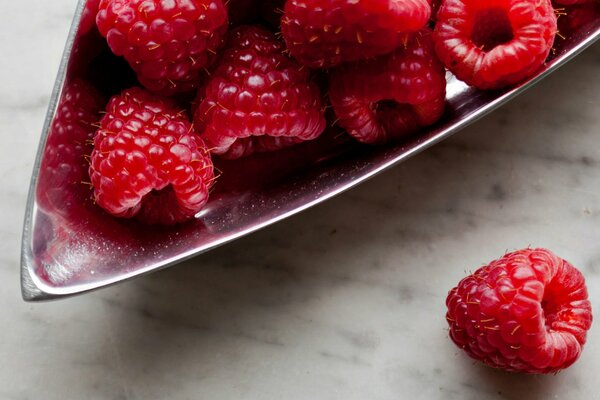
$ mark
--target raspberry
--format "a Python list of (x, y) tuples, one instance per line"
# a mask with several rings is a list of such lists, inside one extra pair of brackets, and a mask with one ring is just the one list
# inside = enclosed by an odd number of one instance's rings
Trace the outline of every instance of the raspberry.
[(444, 110), (446, 81), (444, 68), (435, 56), (430, 30), (426, 29), (406, 39), (406, 45), (398, 49), (393, 53), (373, 59), (346, 64), (332, 71), (329, 94), (339, 125), (360, 142), (372, 144), (383, 143), (406, 136), (425, 126), (435, 123), (442, 115)]
[(471, 357), (493, 367), (513, 371), (532, 373), (552, 373), (568, 367), (578, 359), (586, 340), (586, 334), (592, 324), (592, 313), (584, 278), (580, 272), (570, 264), (546, 249), (525, 249), (508, 254), (479, 269), (473, 274), (465, 278), (449, 292), (446, 302), (448, 310), (446, 317), (450, 328), (450, 338)]
[(281, 21), (282, 33), (291, 54), (302, 63), (313, 68), (331, 67), (346, 61), (351, 61), (369, 58), (390, 52), (402, 44), (407, 32), (416, 32), (425, 26), (430, 18), (431, 10), (428, 0), (371, 0), (367, 1), (345, 0), (288, 0), (285, 4), (284, 15)]
[(277, 40), (273, 34), (259, 27), (247, 26), (233, 31), (219, 62), (207, 83), (199, 89), (198, 97), (199, 101), (194, 120), (196, 129), (211, 147), (214, 153), (229, 158), (235, 158), (252, 153), (255, 150), (266, 150), (316, 138), (323, 132), (326, 125), (319, 87), (311, 81), (310, 71), (298, 65), (284, 54), (283, 43)]
[(102, 98), (92, 85), (82, 80), (76, 79), (66, 85), (56, 111), (49, 133), (41, 163), (39, 173), (36, 199), (39, 206), (49, 212), (57, 212), (61, 214), (65, 214), (73, 210), (77, 205), (86, 201), (90, 195), (89, 187), (84, 182), (90, 181), (87, 170), (89, 165), (86, 159), (91, 153), (91, 140), (96, 129), (94, 126), (100, 118), (100, 112), (103, 108)]
[(185, 92), (196, 88), (205, 68), (214, 61), (217, 49), (223, 44), (228, 25), (227, 12), (220, 0), (192, 0), (180, 1), (142, 0), (101, 0), (96, 21), (100, 32), (106, 39), (111, 49), (116, 55), (124, 57), (135, 71), (141, 84), (151, 91), (167, 95), (177, 92)]
[(556, 17), (550, 0), (495, 0), (491, 2), (478, 0), (444, 0), (438, 13), (434, 35), (435, 47), (438, 55), (447, 68), (459, 79), (480, 89), (497, 89), (517, 83), (530, 76), (544, 63), (552, 47), (557, 29)]
[(94, 149), (91, 157), (90, 174), (96, 202), (112, 215), (127, 218), (135, 217), (147, 223), (169, 225), (190, 219), (203, 208), (208, 199), (208, 192), (214, 180), (213, 164), (203, 141), (193, 133), (191, 124), (169, 101), (150, 94), (139, 88), (131, 88), (112, 98), (108, 104), (101, 125), (94, 138)]

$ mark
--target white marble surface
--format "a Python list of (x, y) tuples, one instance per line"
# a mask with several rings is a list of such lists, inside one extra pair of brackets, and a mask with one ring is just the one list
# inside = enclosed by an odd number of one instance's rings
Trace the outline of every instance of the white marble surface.
[(594, 310), (600, 310), (600, 50), (598, 44), (535, 89), (462, 133), (355, 190), (288, 221), (178, 267), (113, 288), (69, 300), (44, 304), (27, 304), (20, 299), (18, 269), (21, 224), (28, 183), (42, 121), (75, 2), (71, 0), (29, 0), (25, 3), (1, 0), (0, 126), (4, 142), (0, 147), (0, 353), (0, 400), (127, 399), (448, 399), (600, 399), (600, 322), (593, 327), (581, 361), (558, 376), (537, 377), (506, 374), (475, 364), (457, 351), (447, 338), (444, 317), (444, 294), (468, 271), (506, 251), (528, 245), (547, 246), (579, 266), (587, 277)]

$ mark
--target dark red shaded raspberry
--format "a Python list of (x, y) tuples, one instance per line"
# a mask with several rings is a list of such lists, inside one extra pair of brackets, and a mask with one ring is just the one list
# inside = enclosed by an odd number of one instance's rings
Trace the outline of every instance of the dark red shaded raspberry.
[(270, 149), (317, 138), (323, 131), (326, 125), (319, 87), (311, 81), (310, 71), (298, 65), (283, 53), (285, 47), (273, 34), (259, 27), (247, 26), (232, 31), (227, 45), (219, 62), (207, 83), (199, 89), (198, 99), (199, 105), (195, 113), (195, 127), (214, 153), (229, 158), (237, 158), (257, 151)]
[(543, 65), (552, 47), (557, 29), (556, 17), (550, 0), (531, 1), (527, 0), (496, 0), (492, 2), (477, 0), (444, 0), (438, 13), (434, 35), (435, 47), (438, 55), (447, 68), (459, 79), (480, 89), (497, 89), (517, 83), (530, 76)]
[(581, 30), (583, 27), (600, 19), (600, 2), (593, 1), (580, 4), (566, 5), (562, 6), (558, 11), (560, 16), (558, 20), (558, 26), (560, 34), (562, 38), (567, 38), (572, 34)]
[(96, 24), (95, 22), (100, 0), (86, 0), (82, 13), (79, 27), (78, 31), (78, 35), (83, 35), (95, 28)]
[(436, 20), (436, 16), (439, 9), (441, 5), (442, 0), (428, 0), (429, 5), (430, 3), (431, 9), (431, 20), (434, 21)]
[(383, 143), (402, 138), (415, 132), (422, 127), (435, 123), (442, 115), (444, 110), (446, 82), (444, 68), (435, 56), (430, 30), (424, 30), (408, 38), (405, 45), (394, 52), (374, 59), (345, 64), (331, 72), (331, 78), (329, 96), (339, 125), (360, 142), (372, 144)]
[(78, 79), (70, 82), (66, 85), (56, 111), (47, 140), (39, 171), (36, 199), (39, 207), (49, 212), (56, 212), (62, 215), (66, 214), (79, 204), (85, 202), (91, 195), (90, 191), (88, 170), (89, 164), (88, 158), (92, 150), (91, 141), (100, 117), (100, 111), (104, 109), (102, 98), (96, 90), (86, 82)]
[(173, 1), (149, 0), (101, 0), (96, 21), (100, 32), (106, 39), (111, 49), (116, 55), (124, 57), (135, 71), (141, 84), (151, 91), (167, 95), (177, 92), (189, 91), (197, 87), (205, 68), (214, 61), (218, 49), (223, 43), (228, 26), (227, 11), (220, 0), (197, 0)]
[(524, 249), (506, 255), (481, 268), (463, 280), (449, 292), (446, 302), (448, 310), (447, 315), (451, 339), (471, 357), (493, 367), (513, 371), (532, 373), (552, 373), (570, 366), (579, 358), (592, 322), (592, 313), (584, 278), (580, 272), (570, 264), (546, 249)]
[(90, 175), (97, 204), (114, 216), (128, 218), (135, 217), (146, 223), (169, 225), (189, 220), (201, 210), (208, 200), (208, 192), (214, 181), (213, 165), (209, 153), (201, 139), (192, 132), (192, 126), (182, 112), (178, 112), (169, 101), (152, 95), (138, 88), (131, 88), (111, 98), (94, 139), (94, 150), (91, 157)]
[(407, 32), (416, 32), (425, 26), (430, 18), (431, 10), (428, 0), (371, 0), (367, 1), (345, 0), (288, 0), (285, 4), (284, 15), (281, 21), (282, 33), (290, 53), (303, 64), (315, 68), (331, 67), (346, 61), (351, 61), (369, 58), (390, 52), (402, 44)]
[(281, 16), (283, 15), (283, 6), (286, 0), (224, 0), (223, 2), (228, 11), (230, 26), (235, 27), (245, 24), (262, 23), (274, 29), (279, 30)]
[(253, 21), (257, 18), (259, 10), (259, 3), (261, 3), (261, 0), (225, 0), (224, 4), (228, 10), (229, 20), (231, 25), (235, 27), (241, 24), (254, 22)]
[(276, 137), (263, 135), (265, 136), (252, 136), (234, 141), (227, 151), (227, 152), (220, 156), (226, 159), (236, 159), (249, 156), (256, 153), (272, 152), (292, 146), (303, 142), (304, 140), (292, 137)]
[(281, 21), (284, 11), (283, 11), (286, 0), (262, 0), (260, 3), (260, 15), (263, 21), (269, 26), (273, 28), (278, 30), (280, 29)]
[(562, 5), (573, 5), (578, 4), (593, 3), (598, 1), (596, 0), (554, 0), (555, 2), (556, 3)]

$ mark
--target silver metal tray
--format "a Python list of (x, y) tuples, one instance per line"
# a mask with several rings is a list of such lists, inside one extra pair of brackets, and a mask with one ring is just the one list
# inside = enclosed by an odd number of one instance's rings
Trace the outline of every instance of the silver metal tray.
[[(57, 105), (66, 85), (77, 76), (80, 63), (90, 56), (86, 48), (90, 41), (95, 42), (94, 33), (83, 35), (78, 32), (85, 1), (79, 3), (63, 57), (40, 142), (31, 182), (23, 231), (21, 273), (23, 298), (29, 301), (48, 300), (81, 293), (122, 281), (170, 266), (268, 226), (344, 192), (457, 132), (526, 90), (557, 69), (600, 38), (600, 18), (595, 20), (563, 39), (557, 39), (555, 50), (544, 68), (534, 78), (508, 91), (484, 92), (471, 89), (448, 74), (448, 101), (446, 114), (438, 124), (403, 143), (377, 147), (360, 145), (352, 141), (342, 132), (332, 129), (319, 139), (290, 149), (237, 161), (216, 163), (222, 174), (208, 205), (196, 221), (173, 228), (149, 227), (131, 221), (114, 219), (95, 206), (76, 206), (66, 203), (63, 208), (49, 209), (39, 204), (37, 187), (45, 175), (40, 173), (40, 166)], [(101, 59), (104, 64), (96, 65), (98, 80), (92, 80), (101, 90), (111, 90), (107, 78), (126, 81), (120, 72), (118, 59)]]

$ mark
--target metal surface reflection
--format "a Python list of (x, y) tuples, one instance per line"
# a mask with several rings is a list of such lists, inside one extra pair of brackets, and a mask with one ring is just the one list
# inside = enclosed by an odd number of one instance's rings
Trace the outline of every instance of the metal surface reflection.
[(449, 77), (447, 113), (438, 125), (407, 142), (383, 147), (360, 146), (342, 132), (331, 130), (318, 140), (271, 154), (263, 154), (232, 162), (216, 162), (223, 174), (208, 204), (195, 221), (171, 228), (145, 226), (133, 221), (115, 219), (107, 215), (91, 201), (87, 175), (87, 157), (91, 151), (90, 142), (99, 114), (109, 96), (135, 83), (135, 78), (124, 62), (112, 55), (90, 21), (82, 1), (79, 6), (52, 99), (33, 175), (24, 226), (22, 256), (22, 289), (25, 300), (46, 300), (88, 291), (168, 266), (250, 233), (310, 207), (352, 187), (449, 136), (517, 95), (569, 60), (600, 37), (600, 17), (591, 18), (583, 25), (563, 24), (563, 29), (569, 29), (565, 39), (559, 39), (550, 61), (538, 75), (518, 88), (504, 92), (478, 92)]

